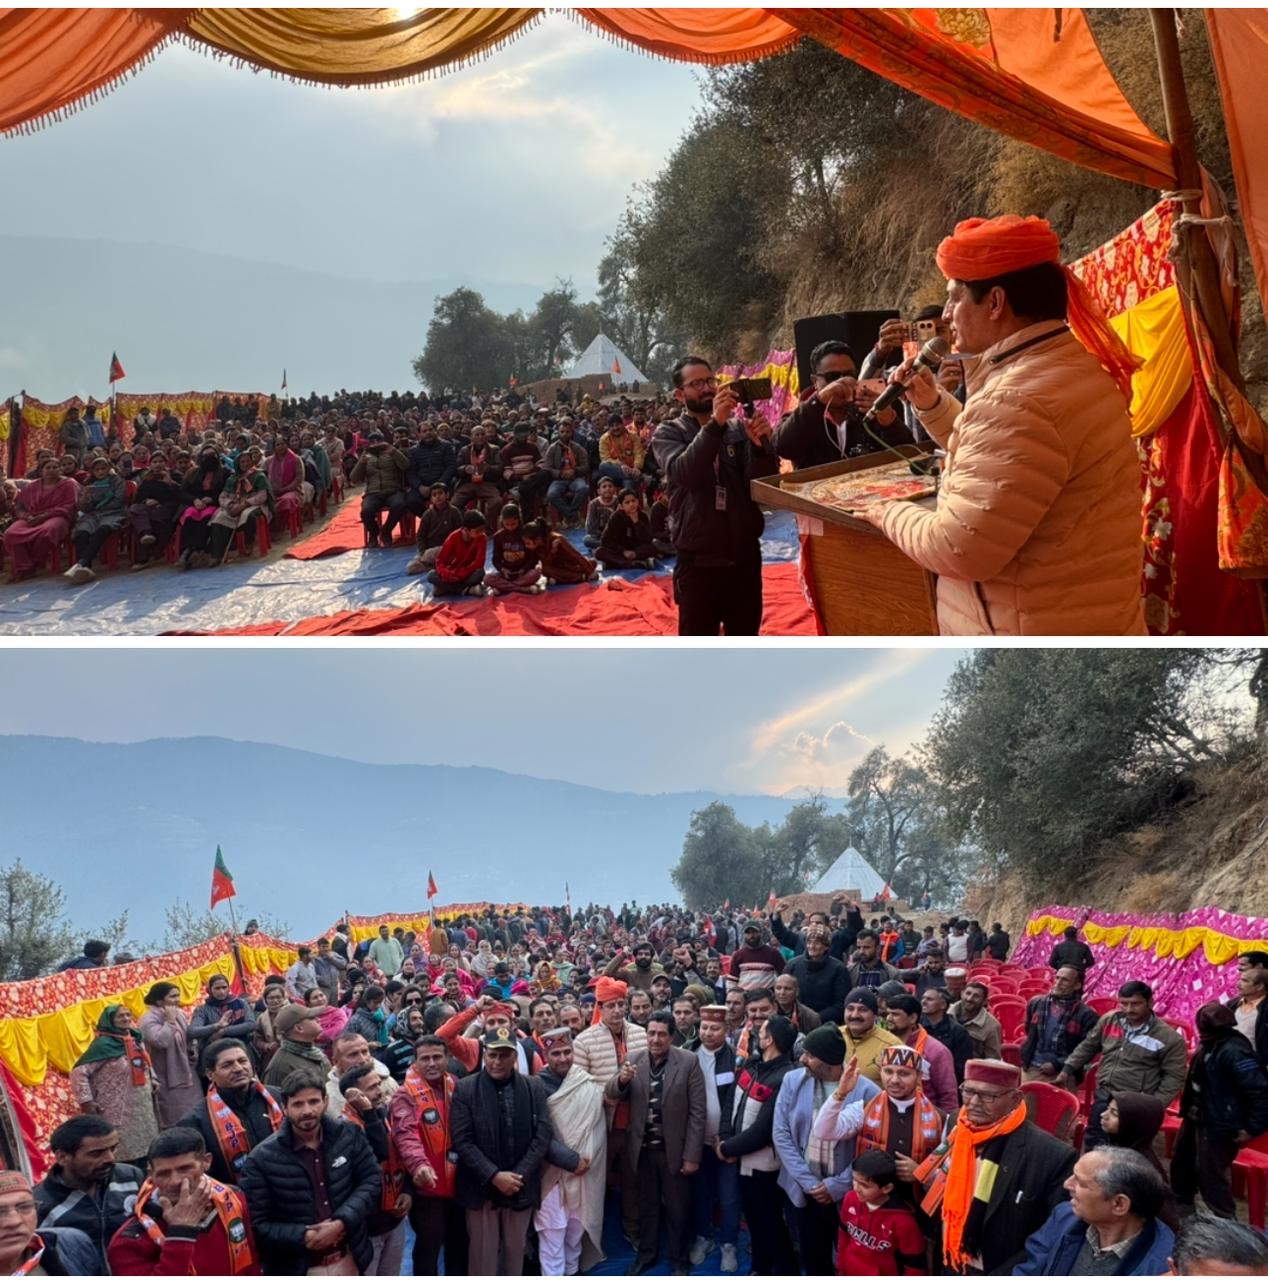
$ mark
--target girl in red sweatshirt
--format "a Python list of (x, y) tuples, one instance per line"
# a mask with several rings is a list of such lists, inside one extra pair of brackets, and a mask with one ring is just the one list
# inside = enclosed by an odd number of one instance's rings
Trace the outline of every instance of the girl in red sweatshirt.
[(895, 1161), (889, 1152), (870, 1150), (858, 1156), (853, 1162), (853, 1188), (843, 1199), (840, 1211), (840, 1230), (837, 1257), (837, 1274), (843, 1276), (927, 1275), (927, 1243), (911, 1208), (893, 1195), (897, 1174)]

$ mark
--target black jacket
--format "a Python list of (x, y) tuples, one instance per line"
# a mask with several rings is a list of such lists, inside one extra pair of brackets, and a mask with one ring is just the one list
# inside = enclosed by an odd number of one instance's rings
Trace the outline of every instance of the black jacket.
[[(289, 1121), (284, 1121), (279, 1131), (250, 1151), (238, 1184), (246, 1196), (264, 1273), (272, 1275), (305, 1275), (311, 1261), (302, 1241), (307, 1228), (318, 1220), (310, 1178), (298, 1154)], [(381, 1170), (365, 1134), (353, 1125), (339, 1123), (323, 1116), (322, 1152), (326, 1181), (335, 1216), (346, 1225), (345, 1243), (363, 1274), (373, 1255), (366, 1225), (381, 1198)]]
[(838, 428), (825, 420), (825, 405), (813, 394), (808, 394), (778, 425), (775, 435), (776, 446), (780, 456), (791, 460), (797, 470), (841, 461), (848, 456), (857, 456), (881, 450), (884, 445), (913, 444), (913, 438), (904, 421), (900, 406), (894, 422), (884, 429), (873, 422), (864, 427), (862, 414), (851, 412), (846, 418), (846, 449), (841, 450)]
[[(1064, 1186), (1078, 1157), (1074, 1149), (1027, 1121), (1006, 1137), (986, 1214), (981, 1257), (985, 1274), (1008, 1274), (1025, 1259), (1027, 1239), (1046, 1223), (1054, 1207), (1069, 1198)], [(940, 1218), (930, 1223), (926, 1217), (924, 1225), (935, 1232), (934, 1258), (942, 1258)]]
[[(754, 1055), (739, 1065), (729, 1101), (721, 1116), (719, 1135), (722, 1153), (732, 1158), (751, 1154), (773, 1144), (773, 1122), (779, 1089), (785, 1076), (794, 1068), (794, 1063), (786, 1056), (768, 1062)], [(749, 1097), (761, 1101), (760, 1109), (752, 1123), (738, 1130), (735, 1126), (743, 1121), (744, 1108)]]
[(39, 1226), (69, 1228), (84, 1232), (101, 1255), (101, 1270), (105, 1272), (105, 1251), (110, 1239), (131, 1213), (145, 1176), (140, 1167), (116, 1162), (96, 1196), (89, 1196), (72, 1189), (62, 1178), (60, 1167), (56, 1164), (34, 1190)]
[(784, 972), (798, 979), (799, 1000), (818, 1013), (822, 1021), (841, 1022), (845, 997), (849, 990), (850, 975), (846, 965), (827, 954), (817, 962), (804, 955), (798, 955), (786, 965)]
[(1007, 931), (999, 930), (991, 933), (986, 942), (986, 950), (991, 957), (1002, 962), (1007, 959), (1008, 953), (1011, 947), (1011, 940)]
[[(691, 554), (701, 567), (732, 567), (760, 554), (758, 544), (765, 523), (760, 509), (751, 496), (750, 480), (777, 472), (777, 461), (752, 447), (742, 426), (733, 422), (724, 428), (712, 421), (702, 429), (693, 416), (685, 413), (678, 419), (660, 423), (653, 436), (652, 446), (658, 468), (668, 483), (669, 527), (676, 552)], [(720, 485), (726, 492), (725, 511), (718, 510), (717, 490)]]
[(1227, 1028), (1215, 1040), (1201, 1044), (1191, 1063), (1182, 1092), (1181, 1113), (1186, 1119), (1196, 1120), (1203, 1135), (1211, 1140), (1230, 1141), (1241, 1129), (1256, 1137), (1268, 1130), (1268, 1078), (1248, 1040), (1237, 1029)]
[[(1268, 998), (1260, 1003), (1255, 1024), (1253, 1044), (1257, 1058), (1261, 1066), (1268, 1070)], [(1235, 1012), (1240, 1002), (1237, 996), (1227, 1002), (1227, 1007)]]
[[(231, 1095), (233, 1091), (226, 1091), (220, 1095), (246, 1129), (252, 1149), (270, 1137), (274, 1133), (266, 1100), (252, 1087), (245, 1091), (240, 1099)], [(225, 1162), (209, 1114), (207, 1101), (205, 1096), (194, 1109), (179, 1121), (180, 1126), (195, 1129), (201, 1133), (208, 1152), (213, 1156), (209, 1172), (211, 1177), (221, 1182), (233, 1185), (238, 1182), (238, 1171), (229, 1168)], [(275, 1098), (277, 1090), (269, 1090)]]
[(458, 1082), (453, 1099), (451, 1118), (451, 1147), (459, 1157), (455, 1181), (455, 1200), (465, 1208), (477, 1209), (486, 1206), (516, 1209), (535, 1208), (539, 1205), (543, 1162), (547, 1157), (553, 1133), (545, 1090), (537, 1078), (514, 1073), (509, 1087), (515, 1090), (516, 1128), (509, 1170), (524, 1178), (519, 1194), (507, 1198), (491, 1186), (491, 1180), (502, 1168), (497, 1159), (499, 1147), (497, 1128), (498, 1120), (495, 1086), (485, 1070), (479, 1070)]
[(973, 1053), (973, 1041), (967, 1030), (954, 1018), (949, 1013), (935, 1026), (922, 1017), (921, 1024), (931, 1036), (940, 1041), (950, 1052), (953, 1059), (957, 1084), (963, 1083), (965, 1066)]
[(433, 483), (442, 483), (451, 488), (456, 474), (456, 451), (451, 443), (438, 439), (429, 444), (417, 443), (407, 453), (408, 464), (407, 481), (410, 490), (416, 490), (421, 485), (429, 489)]
[(1095, 964), (1095, 957), (1089, 946), (1080, 940), (1064, 940), (1053, 948), (1049, 958), (1049, 967), (1055, 970), (1065, 966), (1074, 967), (1085, 973)]

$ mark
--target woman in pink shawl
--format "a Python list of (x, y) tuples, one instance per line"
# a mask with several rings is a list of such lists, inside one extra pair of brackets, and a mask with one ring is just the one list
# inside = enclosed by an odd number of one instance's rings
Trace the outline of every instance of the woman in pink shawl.
[(265, 471), (273, 496), (276, 516), (284, 517), (291, 511), (300, 511), (313, 502), (314, 492), (312, 484), (305, 480), (303, 460), (290, 448), (286, 432), (280, 428), (274, 442), (274, 450), (267, 460)]
[(17, 516), (3, 535), (5, 549), (12, 561), (11, 581), (18, 581), (35, 573), (67, 539), (76, 513), (79, 485), (72, 477), (63, 476), (57, 459), (49, 458), (44, 461), (38, 479), (19, 490), (13, 503)]
[(307, 993), (306, 1002), (309, 1008), (320, 1009), (318, 1020), (322, 1030), (317, 1043), (329, 1055), (331, 1047), (350, 1019), (352, 1011), (350, 1007), (333, 1006), (328, 1004), (326, 994), (319, 988), (312, 988)]

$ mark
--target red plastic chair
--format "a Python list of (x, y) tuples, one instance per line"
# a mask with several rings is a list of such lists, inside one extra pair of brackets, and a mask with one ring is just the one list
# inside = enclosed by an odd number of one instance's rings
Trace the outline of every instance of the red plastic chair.
[(1100, 1016), (1108, 1013), (1117, 1011), (1119, 1007), (1119, 1000), (1117, 996), (1099, 996), (1086, 999), (1085, 1003)]
[[(271, 541), (269, 529), (269, 521), (257, 516), (255, 520), (255, 545), (260, 558), (264, 558), (268, 555), (271, 548)], [(240, 529), (235, 532), (234, 538), (235, 552), (240, 557), (246, 557), (248, 553), (244, 531)]]
[(1193, 1028), (1190, 1024), (1162, 1016), (1162, 1021), (1180, 1033), (1184, 1039), (1188, 1055), (1192, 1057), (1196, 1049), (1196, 1035)]
[(1268, 1134), (1262, 1134), (1240, 1151), (1233, 1163), (1231, 1171), (1234, 1194), (1247, 1200), (1249, 1225), (1261, 1231), (1265, 1229), (1266, 1209), (1268, 1205)]
[(1043, 980), (1050, 984), (1053, 971), (1046, 966), (1032, 966), (1027, 969), (1027, 973), (1032, 977)]
[(1030, 1119), (1041, 1129), (1062, 1141), (1068, 1141), (1079, 1111), (1079, 1100), (1074, 1094), (1057, 1086), (1040, 1081), (1031, 1081), (1022, 1085), (1022, 1091), (1026, 1098), (1027, 1109)]
[(1178, 1096), (1168, 1107), (1164, 1114), (1160, 1130), (1164, 1139), (1165, 1152), (1168, 1160), (1172, 1159), (1182, 1122), (1180, 1114), (1180, 1101)]
[(1003, 1060), (1016, 1066), (1019, 1070), (1023, 1070), (1023, 1066), (1020, 1053), (1022, 1044), (1019, 1040), (1018, 1042), (1010, 1042), (1002, 1044), (1001, 1049)]
[(1010, 1042), (1020, 1042), (1024, 1037), (1026, 1005), (1022, 1003), (1001, 1002), (997, 1004), (993, 1003), (988, 1007), (991, 1014), (999, 1021), (1004, 1039)]

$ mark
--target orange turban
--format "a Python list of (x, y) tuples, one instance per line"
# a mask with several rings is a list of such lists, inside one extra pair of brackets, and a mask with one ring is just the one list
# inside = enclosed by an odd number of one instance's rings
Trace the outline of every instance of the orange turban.
[(1126, 400), (1131, 403), (1131, 376), (1141, 364), (1111, 327), (1098, 304), (1070, 268), (1061, 264), (1060, 241), (1046, 219), (1008, 214), (993, 219), (973, 218), (957, 223), (954, 234), (942, 240), (936, 252), (937, 265), (948, 279), (979, 282), (1046, 263), (1059, 265), (1067, 278), (1067, 314), (1071, 331), (1114, 380)]
[(599, 976), (594, 985), (596, 1002), (591, 1025), (597, 1025), (601, 1018), (601, 1008), (604, 1003), (614, 1000), (626, 998), (628, 991), (628, 984), (622, 981), (605, 976)]

